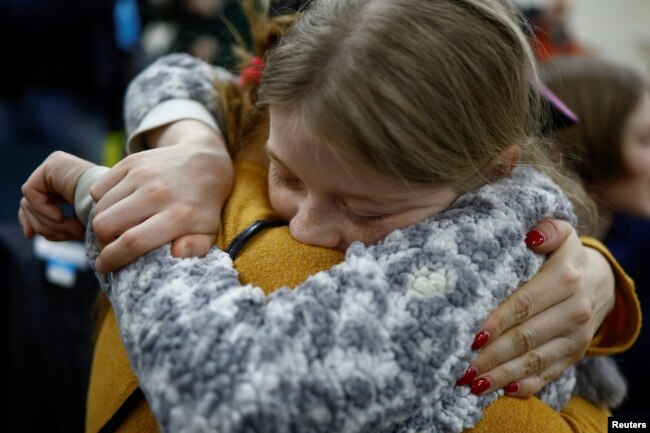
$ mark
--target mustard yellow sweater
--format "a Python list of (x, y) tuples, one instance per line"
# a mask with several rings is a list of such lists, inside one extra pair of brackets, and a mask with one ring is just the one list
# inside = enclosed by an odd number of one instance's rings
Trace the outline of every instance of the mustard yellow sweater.
[[(310, 275), (332, 266), (344, 258), (340, 252), (301, 244), (292, 239), (286, 227), (265, 230), (249, 241), (235, 261), (242, 283), (254, 283), (268, 293), (282, 286), (296, 286)], [(488, 407), (483, 420), (471, 431), (478, 432), (512, 431), (523, 432), (605, 432), (609, 411), (575, 396), (560, 414), (536, 398), (522, 399), (503, 397)], [(106, 423), (138, 385), (121, 342), (114, 313), (110, 309), (100, 324), (93, 361), (87, 405), (86, 432), (96, 432)], [(235, 236), (255, 220), (271, 218), (273, 214), (266, 192), (266, 171), (259, 166), (241, 161), (236, 164), (235, 188), (224, 212), (222, 228), (217, 241), (218, 247), (225, 248)], [(588, 354), (599, 355), (615, 353), (625, 350), (634, 342), (640, 328), (640, 311), (632, 282), (603, 246), (596, 240), (584, 238), (582, 243), (597, 249), (607, 256), (617, 275), (617, 298), (614, 310), (610, 313), (593, 342)], [(159, 430), (146, 402), (142, 401), (120, 426), (119, 432), (153, 432)], [(279, 248), (292, 253), (280, 258), (273, 252)]]

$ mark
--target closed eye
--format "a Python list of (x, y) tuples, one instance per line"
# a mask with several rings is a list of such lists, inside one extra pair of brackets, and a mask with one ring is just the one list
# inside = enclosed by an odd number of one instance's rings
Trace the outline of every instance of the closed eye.
[(271, 175), (271, 179), (274, 184), (278, 186), (294, 187), (299, 186), (302, 182), (297, 178), (284, 175), (281, 173), (272, 165), (270, 171)]
[(363, 215), (349, 214), (349, 218), (356, 224), (360, 226), (371, 226), (377, 222), (385, 218), (385, 215)]
[(375, 223), (389, 216), (390, 215), (384, 214), (376, 214), (360, 213), (349, 208), (347, 204), (343, 203), (344, 208), (348, 218), (354, 223), (360, 226), (371, 226)]

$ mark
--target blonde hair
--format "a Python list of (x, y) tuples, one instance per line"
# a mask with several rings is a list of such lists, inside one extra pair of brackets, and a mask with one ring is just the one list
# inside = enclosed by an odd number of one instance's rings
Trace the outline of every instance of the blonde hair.
[[(533, 54), (521, 29), (522, 21), (506, 0), (316, 0), (270, 51), (259, 89), (254, 89), (257, 106), (256, 116), (267, 119), (269, 107), (299, 118), (308, 131), (330, 146), (331, 151), (352, 170), (368, 169), (400, 179), (407, 184), (445, 184), (466, 191), (492, 180), (502, 171), (500, 155), (514, 144), (521, 148), (524, 162), (548, 168), (552, 165), (538, 139), (541, 105), (536, 89), (537, 73)], [(581, 203), (585, 196), (577, 185), (554, 171), (553, 176)]]

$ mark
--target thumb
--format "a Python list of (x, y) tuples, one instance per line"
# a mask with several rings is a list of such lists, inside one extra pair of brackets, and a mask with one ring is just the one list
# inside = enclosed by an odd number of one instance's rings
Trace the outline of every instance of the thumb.
[(573, 228), (567, 221), (556, 219), (544, 219), (530, 230), (527, 234), (525, 240), (526, 244), (534, 251), (540, 254), (547, 254), (556, 251), (574, 232)]
[(201, 257), (205, 255), (216, 241), (216, 234), (191, 234), (182, 236), (173, 241), (171, 247), (171, 251), (173, 256), (178, 258)]

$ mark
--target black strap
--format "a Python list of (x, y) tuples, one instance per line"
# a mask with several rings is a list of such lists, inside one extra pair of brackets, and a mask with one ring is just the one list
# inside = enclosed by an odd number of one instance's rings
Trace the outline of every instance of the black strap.
[(225, 252), (229, 254), (233, 261), (237, 257), (241, 250), (251, 238), (262, 230), (268, 228), (281, 226), (287, 224), (281, 220), (257, 220), (246, 228), (233, 239), (226, 249)]
[(99, 431), (98, 433), (114, 433), (126, 418), (145, 397), (140, 387), (136, 388), (122, 404), (119, 408)]
[[(231, 257), (234, 260), (248, 241), (255, 235), (264, 229), (272, 227), (277, 227), (286, 224), (283, 220), (257, 220), (245, 229), (234, 238), (225, 250)], [(114, 433), (126, 418), (144, 398), (144, 394), (139, 386), (127, 398), (112, 416), (97, 433)]]

